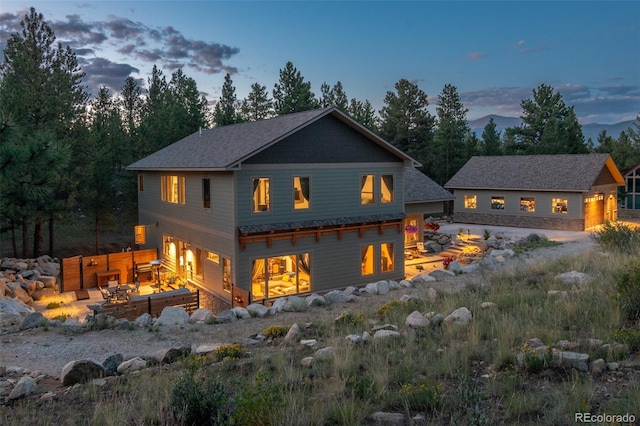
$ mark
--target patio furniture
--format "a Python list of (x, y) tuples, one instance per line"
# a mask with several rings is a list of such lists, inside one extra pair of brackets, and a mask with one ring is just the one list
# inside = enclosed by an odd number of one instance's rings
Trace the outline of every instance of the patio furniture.
[(114, 301), (115, 297), (116, 296), (107, 289), (108, 288), (99, 287), (99, 290), (103, 298), (107, 303), (111, 303)]
[(424, 256), (425, 255), (429, 252), (428, 251), (424, 246), (424, 243), (419, 241), (420, 242), (416, 242), (416, 249), (420, 255)]

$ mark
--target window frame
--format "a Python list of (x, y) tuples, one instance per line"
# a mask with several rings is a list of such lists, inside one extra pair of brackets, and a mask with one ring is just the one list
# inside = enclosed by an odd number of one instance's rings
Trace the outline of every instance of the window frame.
[(477, 209), (477, 195), (466, 195), (465, 193), (463, 200), (465, 210), (466, 209)]
[[(365, 174), (360, 174), (360, 184), (359, 188), (360, 198), (360, 206), (372, 205), (376, 205), (376, 195), (375, 178), (375, 174), (369, 173)], [(371, 191), (364, 192), (366, 191), (364, 189), (370, 179)], [(370, 198), (365, 198), (365, 194), (370, 194)], [(366, 202), (366, 200), (370, 200), (370, 202)]]
[(203, 208), (208, 209), (212, 208), (211, 207), (211, 179), (209, 178), (202, 178), (202, 202)]
[(503, 196), (491, 196), (491, 210), (504, 210), (505, 206), (505, 197)]
[(161, 200), (173, 204), (186, 204), (186, 180), (185, 176), (177, 175), (161, 175)]
[[(293, 192), (292, 196), (293, 200), (293, 210), (309, 210), (311, 207), (311, 180), (310, 176), (294, 175), (292, 179), (292, 188)], [(303, 179), (306, 179), (307, 183), (306, 185), (307, 189), (307, 196), (305, 199), (304, 192), (304, 186), (302, 182)], [(296, 178), (299, 182), (301, 188), (296, 188)], [(301, 197), (301, 201), (299, 202), (299, 197)]]
[[(536, 211), (536, 202), (535, 197), (522, 197), (521, 195), (520, 200), (520, 210), (521, 212), (530, 213), (535, 213)], [(531, 206), (533, 207), (531, 210)]]
[[(251, 177), (251, 205), (252, 213), (257, 214), (263, 214), (271, 212), (271, 177), (267, 176), (260, 176), (258, 177)], [(262, 189), (264, 191), (264, 195), (263, 195), (265, 203), (260, 205)], [(258, 207), (266, 205), (266, 209), (262, 210)], [(266, 182), (266, 188), (263, 188), (263, 182)], [(258, 181), (257, 185), (254, 183)], [(258, 200), (255, 199), (257, 195)], [(258, 192), (256, 196), (256, 191)]]
[[(564, 198), (552, 198), (551, 203), (551, 208), (552, 214), (568, 214), (568, 207), (569, 207), (568, 203), (568, 199)], [(564, 204), (564, 211), (562, 208), (561, 204)], [(560, 206), (560, 208), (557, 207)]]
[[(380, 204), (391, 204), (395, 202), (394, 177), (394, 173), (381, 173), (380, 176)], [(387, 185), (385, 185), (385, 177), (391, 177), (391, 187), (390, 192), (387, 187), (387, 189), (390, 193), (390, 199), (386, 201), (383, 196), (384, 190)]]

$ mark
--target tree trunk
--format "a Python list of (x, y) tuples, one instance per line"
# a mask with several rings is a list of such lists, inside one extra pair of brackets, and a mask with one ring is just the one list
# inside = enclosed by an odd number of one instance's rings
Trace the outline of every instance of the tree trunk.
[(43, 234), (44, 222), (43, 218), (39, 218), (35, 225), (34, 231), (34, 235), (33, 258), (36, 258), (42, 255)]
[(53, 257), (54, 253), (54, 218), (53, 214), (51, 214), (49, 220), (49, 245), (48, 254)]
[(25, 217), (22, 221), (22, 258), (27, 258), (28, 236), (28, 228), (29, 224), (27, 219)]

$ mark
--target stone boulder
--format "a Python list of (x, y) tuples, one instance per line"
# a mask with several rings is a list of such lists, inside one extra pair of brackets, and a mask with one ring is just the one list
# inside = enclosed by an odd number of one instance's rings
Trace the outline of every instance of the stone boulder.
[(180, 346), (182, 347), (170, 348), (166, 348), (158, 350), (153, 356), (153, 358), (162, 364), (170, 364), (175, 362), (182, 358), (184, 358), (191, 353), (191, 346)]
[(269, 308), (268, 308), (262, 304), (258, 303), (251, 303), (247, 308), (248, 312), (252, 315), (258, 317), (262, 317), (266, 316), (269, 312)]
[(154, 325), (165, 325), (170, 326), (179, 325), (183, 325), (187, 323), (189, 319), (189, 315), (183, 307), (172, 306), (168, 306), (163, 309), (161, 314), (159, 318), (155, 321)]
[(466, 326), (471, 322), (472, 318), (472, 314), (466, 307), (462, 307), (453, 311), (451, 314), (444, 318), (444, 323), (457, 326)]
[(61, 381), (64, 386), (70, 386), (79, 383), (85, 383), (97, 378), (101, 378), (106, 376), (106, 372), (103, 366), (95, 361), (87, 359), (83, 360), (77, 360), (69, 362), (63, 367), (61, 375)]
[(36, 380), (31, 377), (27, 376), (23, 376), (14, 387), (8, 397), (10, 401), (22, 398), (36, 393), (37, 389), (37, 385)]
[(48, 325), (48, 320), (39, 312), (32, 312), (23, 317), (20, 328), (22, 330), (36, 328)]
[(26, 305), (22, 302), (16, 299), (10, 298), (0, 300), (0, 330), (13, 331), (18, 331), (23, 321), (23, 317), (30, 313), (34, 312), (34, 309)]
[(102, 364), (105, 370), (107, 376), (113, 376), (117, 375), (117, 370), (118, 366), (122, 363), (124, 359), (122, 354), (115, 354), (108, 357)]
[(117, 370), (118, 374), (125, 374), (130, 373), (141, 370), (147, 367), (148, 363), (147, 361), (139, 357), (136, 357), (123, 362), (118, 366)]
[(209, 321), (213, 318), (213, 314), (209, 309), (205, 308), (199, 308), (192, 313), (189, 319), (189, 323), (195, 323), (200, 324), (205, 323)]

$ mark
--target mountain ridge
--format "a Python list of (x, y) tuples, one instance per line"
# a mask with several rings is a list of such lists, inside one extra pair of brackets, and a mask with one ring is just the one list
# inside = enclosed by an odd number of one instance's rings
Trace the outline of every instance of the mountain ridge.
[[(509, 127), (513, 127), (521, 125), (522, 121), (520, 117), (512, 117), (502, 116), (495, 114), (489, 114), (489, 115), (473, 120), (467, 122), (472, 131), (476, 133), (477, 137), (481, 139), (484, 128), (492, 117), (496, 125), (496, 130), (500, 132), (502, 137), (504, 134), (504, 130)], [(608, 124), (592, 123), (581, 125), (583, 134), (586, 142), (590, 137), (596, 146), (599, 133), (603, 130), (607, 130), (607, 135), (615, 138), (619, 137), (620, 133), (633, 125), (636, 120), (629, 120), (616, 123)]]

